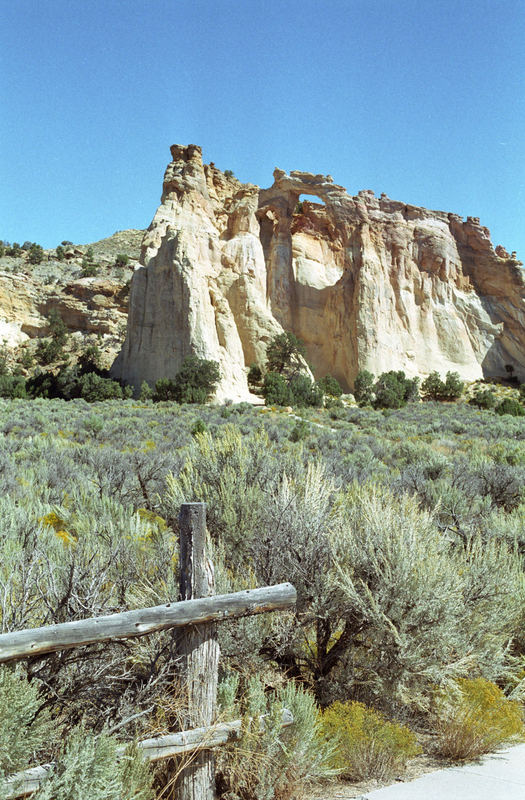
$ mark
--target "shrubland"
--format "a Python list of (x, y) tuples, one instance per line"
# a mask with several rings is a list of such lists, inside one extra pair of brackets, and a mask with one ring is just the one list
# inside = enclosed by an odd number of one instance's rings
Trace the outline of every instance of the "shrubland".
[[(239, 751), (232, 747), (219, 754), (220, 791), (244, 799), (294, 796), (302, 783), (337, 769), (345, 731), (364, 726), (358, 745), (376, 753), (381, 742), (385, 745), (375, 773), (400, 767), (388, 743), (406, 741), (401, 761), (415, 752), (414, 740), (398, 724), (463, 741), (468, 735), (447, 727), (454, 701), (467, 721), (485, 696), (501, 698), (505, 692), (513, 705), (503, 707), (501, 741), (518, 733), (524, 684), (525, 430), (522, 419), (465, 404), (409, 402), (397, 410), (349, 407), (304, 410), (297, 435), (298, 420), (281, 411), (247, 405), (203, 406), (151, 401), (146, 398), (88, 403), (84, 400), (0, 399), (0, 629), (4, 632), (166, 602), (177, 597), (177, 516), (181, 501), (204, 500), (219, 592), (290, 580), (298, 590), (296, 610), (221, 624), (221, 713), (226, 718), (258, 709), (274, 716), (283, 705), (296, 703), (298, 723), (292, 729), (270, 735), (245, 729), (246, 774), (239, 768)], [(25, 725), (31, 732), (27, 746), (12, 749), (13, 763), (0, 763), (3, 773), (55, 759), (64, 785), (73, 781), (72, 763), (88, 764), (99, 746), (111, 761), (115, 743), (177, 729), (176, 655), (170, 634), (161, 634), (27, 659), (15, 667), (0, 667), (0, 738)], [(149, 778), (140, 773), (135, 796), (148, 797)], [(55, 742), (40, 736), (47, 725), (58, 733)], [(112, 772), (117, 797), (125, 779)], [(465, 679), (482, 681), (472, 693)], [(281, 776), (269, 787), (264, 774)], [(30, 708), (30, 719), (16, 709)], [(66, 791), (58, 784), (46, 792)], [(78, 749), (84, 731), (85, 752)]]

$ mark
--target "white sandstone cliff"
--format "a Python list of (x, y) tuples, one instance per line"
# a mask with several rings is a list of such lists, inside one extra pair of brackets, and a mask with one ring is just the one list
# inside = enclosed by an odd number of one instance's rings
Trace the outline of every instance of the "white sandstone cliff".
[[(316, 378), (332, 373), (346, 389), (351, 387), (358, 369), (366, 368), (376, 374), (391, 369), (404, 369), (409, 376), (454, 370), (466, 379), (505, 374), (504, 364), (512, 363), (519, 378), (525, 381), (525, 271), (501, 248), (493, 250), (488, 231), (478, 220), (406, 205), (364, 190), (352, 198), (328, 176), (275, 170), (273, 186), (266, 190), (228, 178), (212, 165), (203, 165), (200, 147), (174, 145), (171, 149), (173, 160), (166, 170), (161, 204), (143, 240), (141, 266), (133, 276), (126, 341), (112, 372), (137, 387), (144, 380), (154, 383), (159, 377), (173, 377), (188, 354), (218, 361), (222, 377), (216, 399), (248, 399), (247, 367), (254, 362), (264, 365), (267, 342), (278, 332), (288, 329), (304, 340)], [(298, 211), (298, 200), (304, 194), (317, 196), (322, 203), (305, 202)]]

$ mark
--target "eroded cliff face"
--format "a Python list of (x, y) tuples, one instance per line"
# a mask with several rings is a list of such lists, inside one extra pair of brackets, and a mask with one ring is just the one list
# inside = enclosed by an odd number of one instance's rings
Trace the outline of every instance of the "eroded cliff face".
[[(112, 371), (133, 385), (175, 375), (187, 354), (219, 361), (222, 378), (216, 398), (248, 399), (247, 367), (254, 362), (264, 365), (266, 346), (275, 334), (288, 329), (305, 341), (316, 378), (331, 373), (349, 390), (359, 369), (365, 368), (376, 374), (391, 369), (403, 369), (410, 376), (455, 370), (466, 380), (505, 374), (504, 365), (510, 363), (525, 381), (525, 278), (517, 260), (491, 244), (489, 233), (477, 220), (411, 206), (363, 190), (353, 198), (329, 176), (275, 170), (273, 186), (265, 190), (227, 177), (212, 165), (203, 165), (200, 147), (175, 145), (164, 178), (162, 202), (143, 240), (141, 266), (133, 276), (126, 341)], [(314, 195), (322, 202), (298, 204), (302, 195)]]

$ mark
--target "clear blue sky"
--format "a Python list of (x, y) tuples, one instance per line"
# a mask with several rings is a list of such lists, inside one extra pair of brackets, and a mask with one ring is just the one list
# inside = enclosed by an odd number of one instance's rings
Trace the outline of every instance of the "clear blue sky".
[(329, 173), (352, 194), (367, 188), (413, 204), (479, 217), (491, 230), (495, 244), (501, 243), (525, 260), (525, 2), (521, 0), (229, 0), (0, 0), (2, 19), (0, 29), (1, 111), (0, 238), (19, 241), (33, 240), (51, 248), (64, 239), (87, 243), (128, 227), (147, 227), (158, 204), (171, 143), (201, 144), (205, 160), (234, 171), (240, 180), (270, 186), (274, 167)]

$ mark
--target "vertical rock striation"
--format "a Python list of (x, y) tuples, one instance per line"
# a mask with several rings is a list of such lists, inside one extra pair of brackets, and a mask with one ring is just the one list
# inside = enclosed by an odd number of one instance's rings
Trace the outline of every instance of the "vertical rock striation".
[[(466, 379), (505, 374), (504, 364), (511, 363), (520, 379), (525, 381), (525, 278), (519, 262), (502, 248), (493, 249), (488, 231), (478, 220), (407, 205), (365, 190), (352, 197), (329, 176), (274, 170), (274, 184), (266, 190), (228, 178), (211, 164), (203, 165), (200, 147), (173, 145), (172, 160), (165, 173), (161, 204), (143, 240), (141, 266), (133, 276), (126, 341), (112, 372), (133, 385), (175, 375), (185, 356), (193, 354), (219, 362), (222, 377), (216, 398), (248, 399), (247, 368), (253, 361), (264, 365), (266, 344), (277, 333), (288, 329), (304, 340), (316, 377), (332, 374), (349, 389), (359, 369), (366, 368), (376, 374), (389, 369), (404, 369), (409, 376), (456, 370)], [(302, 195), (315, 195), (321, 202), (299, 201)]]

